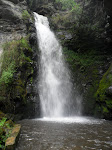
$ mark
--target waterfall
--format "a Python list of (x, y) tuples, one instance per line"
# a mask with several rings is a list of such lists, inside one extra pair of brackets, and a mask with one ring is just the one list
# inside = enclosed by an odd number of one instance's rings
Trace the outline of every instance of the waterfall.
[(40, 54), (40, 59), (39, 78), (38, 88), (41, 106), (41, 111), (42, 117), (61, 117), (70, 116), (74, 111), (76, 115), (79, 115), (81, 111), (80, 99), (78, 95), (73, 95), (73, 89), (74, 91), (72, 84), (70, 80), (70, 74), (65, 64), (62, 52), (62, 48), (54, 34), (50, 29), (49, 24), (47, 17), (45, 17), (36, 13), (34, 13), (35, 21), (35, 25), (37, 33), (37, 37), (39, 46)]

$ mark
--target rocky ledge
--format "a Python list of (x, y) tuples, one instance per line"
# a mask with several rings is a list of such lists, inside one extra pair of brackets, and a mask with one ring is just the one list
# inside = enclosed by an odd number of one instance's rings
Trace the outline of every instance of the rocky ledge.
[(10, 41), (14, 39), (15, 40), (17, 40), (24, 36), (25, 36), (26, 31), (26, 27), (22, 19), (22, 13), (26, 8), (27, 10), (27, 7), (25, 1), (23, 1), (19, 3), (15, 3), (16, 1), (15, 2), (14, 0), (14, 4), (12, 0), (0, 0), (0, 34), (1, 32), (0, 37), (0, 44), (4, 43), (8, 41)]
[(5, 147), (6, 145), (6, 150), (14, 150), (15, 149), (15, 145), (16, 145), (18, 140), (16, 139), (18, 139), (21, 127), (21, 125), (19, 124), (15, 124), (15, 125), (12, 130), (10, 137), (6, 140)]

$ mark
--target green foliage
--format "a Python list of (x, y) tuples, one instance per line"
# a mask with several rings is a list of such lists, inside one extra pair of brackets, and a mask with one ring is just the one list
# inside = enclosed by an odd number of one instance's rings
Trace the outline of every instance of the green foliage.
[(29, 20), (30, 16), (30, 15), (27, 10), (24, 10), (22, 14), (22, 18), (25, 20)]
[[(22, 77), (16, 75), (19, 69), (21, 71), (22, 68), (22, 71), (24, 67), (25, 71), (23, 78), (25, 76), (27, 76), (27, 71), (26, 71), (28, 67), (31, 67), (31, 65), (30, 65), (32, 61), (31, 59), (32, 54), (32, 50), (29, 45), (28, 38), (29, 37), (25, 37), (19, 40), (14, 40), (10, 42), (5, 43), (3, 46), (3, 51), (2, 55), (1, 60), (0, 59), (2, 66), (1, 64), (0, 81), (0, 93), (1, 101), (6, 108), (10, 107), (12, 102), (10, 102), (10, 99), (13, 99), (14, 95), (18, 93), (22, 94), (21, 99), (22, 101), (22, 97), (25, 97), (26, 95), (25, 83), (24, 85), (19, 85), (22, 90), (22, 92), (19, 92), (17, 88), (17, 90), (15, 93), (14, 91), (17, 84), (17, 80)], [(32, 73), (29, 68), (29, 74)], [(21, 79), (23, 83), (25, 79)], [(14, 108), (12, 106), (10, 110)], [(16, 78), (13, 77), (16, 76)], [(31, 56), (29, 56), (30, 54)], [(24, 89), (24, 93), (23, 91)]]
[(76, 65), (80, 65), (81, 67), (85, 66), (84, 67), (90, 66), (94, 64), (101, 63), (101, 59), (100, 61), (101, 58), (98, 57), (95, 53), (95, 51), (91, 51), (83, 54), (84, 53), (73, 52), (75, 51), (69, 50), (66, 48), (64, 48), (63, 51), (65, 58), (65, 59), (68, 63)]
[(55, 24), (58, 24), (58, 26), (66, 26), (64, 27), (69, 26), (70, 23), (73, 19), (71, 13), (72, 12), (66, 12), (68, 13), (64, 13), (64, 15), (58, 14), (58, 13), (54, 16), (52, 16), (52, 20), (55, 26)]
[(68, 9), (73, 11), (76, 10), (78, 11), (80, 8), (78, 4), (73, 0), (56, 0), (57, 4), (58, 2), (62, 3), (62, 9)]
[(12, 82), (13, 80), (13, 76), (16, 71), (16, 69), (26, 62), (26, 61), (31, 62), (31, 59), (24, 54), (26, 50), (29, 52), (31, 52), (32, 51), (28, 43), (28, 40), (26, 38), (22, 38), (21, 40), (14, 41), (6, 43), (4, 46), (4, 50), (2, 55), (1, 64), (2, 62), (1, 70), (1, 74), (0, 83), (8, 84)]
[(8, 84), (12, 82), (13, 78), (13, 75), (15, 71), (14, 66), (15, 68), (14, 64), (10, 64), (9, 68), (8, 69), (3, 71), (2, 74), (1, 78), (0, 79), (0, 83)]
[(0, 119), (0, 149), (5, 149), (5, 143), (7, 138), (9, 137), (12, 130), (12, 127), (9, 120), (8, 122), (6, 117), (2, 117), (4, 118)]
[(112, 100), (111, 95), (110, 97), (107, 93), (108, 88), (112, 85), (112, 77), (111, 72), (112, 64), (109, 69), (107, 71), (103, 76), (103, 77), (100, 82), (99, 85), (99, 86), (96, 93), (95, 94), (96, 99), (98, 104), (101, 109), (100, 109), (101, 111), (100, 112), (105, 118), (109, 118), (111, 116), (112, 106)]
[(107, 108), (107, 107), (102, 106), (103, 110), (103, 113), (108, 113), (109, 111)]
[(4, 127), (3, 126), (7, 119), (6, 117), (3, 117), (1, 121), (0, 122), (0, 127)]
[(106, 92), (109, 86), (111, 86), (112, 82), (112, 76), (110, 72), (112, 66), (110, 66), (110, 67), (106, 73), (104, 75), (100, 82), (99, 87), (97, 91), (95, 97), (96, 95), (97, 100), (104, 101), (105, 101), (106, 96)]

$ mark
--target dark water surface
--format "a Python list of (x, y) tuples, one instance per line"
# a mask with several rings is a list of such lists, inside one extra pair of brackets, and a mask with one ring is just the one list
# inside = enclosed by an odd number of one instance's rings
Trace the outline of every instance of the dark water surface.
[(107, 121), (103, 120), (96, 120), (89, 118), (81, 118), (69, 119), (65, 118), (67, 119), (60, 119), (56, 120), (50, 119), (52, 120), (46, 119), (24, 120), (20, 122), (22, 124), (22, 128), (18, 144), (16, 150), (112, 150), (112, 122)]

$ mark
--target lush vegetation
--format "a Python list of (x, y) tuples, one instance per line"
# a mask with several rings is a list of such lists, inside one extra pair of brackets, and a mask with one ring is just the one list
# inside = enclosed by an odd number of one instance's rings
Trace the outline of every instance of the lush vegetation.
[[(27, 81), (24, 81), (25, 76), (26, 74), (26, 79), (28, 75), (32, 73), (32, 68), (31, 64), (32, 62), (31, 58), (32, 54), (32, 50), (29, 45), (28, 41), (28, 37), (18, 40), (12, 41), (4, 44), (4, 50), (1, 59), (1, 64), (0, 81), (0, 102), (2, 105), (3, 107), (5, 104), (5, 109), (10, 108), (10, 112), (13, 108), (14, 110), (14, 98), (17, 98), (14, 96), (19, 96), (19, 94), (22, 101), (25, 102), (25, 98), (27, 93), (25, 88), (26, 84)], [(21, 72), (23, 70), (25, 71), (24, 76), (23, 76)], [(17, 73), (20, 72), (19, 74)]]
[(68, 65), (72, 72), (71, 73), (72, 79), (75, 83), (75, 84), (81, 93), (85, 92), (83, 96), (83, 107), (87, 109), (84, 109), (84, 113), (86, 113), (90, 115), (94, 115), (93, 114), (97, 116), (109, 118), (112, 106), (111, 96), (107, 96), (107, 90), (110, 85), (111, 87), (112, 82), (112, 78), (110, 73), (111, 67), (109, 69), (105, 74), (100, 82), (100, 78), (101, 79), (99, 71), (105, 65), (105, 61), (107, 57), (107, 55), (100, 55), (94, 48), (93, 50), (91, 49), (85, 52), (79, 52), (67, 49), (68, 48), (64, 48), (63, 51), (65, 59)]
[(16, 72), (18, 67), (22, 66), (25, 62), (26, 61), (32, 62), (31, 61), (30, 57), (26, 57), (24, 53), (24, 52), (26, 48), (30, 51), (31, 51), (31, 49), (28, 44), (27, 40), (24, 38), (20, 39), (22, 40), (14, 41), (10, 42), (5, 44), (4, 46), (4, 50), (1, 58), (2, 67), (1, 65), (1, 73), (0, 84), (6, 84), (4, 85), (10, 84), (13, 80), (14, 79), (13, 76), (15, 72)]
[(100, 113), (101, 113), (107, 118), (111, 117), (112, 107), (112, 103), (111, 92), (109, 92), (109, 87), (111, 87), (112, 83), (112, 73), (111, 75), (112, 64), (107, 71), (103, 76), (99, 84), (99, 87), (95, 95), (97, 100), (97, 104), (98, 103), (100, 109)]
[(22, 13), (22, 17), (25, 21), (29, 20), (30, 16), (30, 15), (27, 10), (24, 10)]
[(86, 67), (97, 64), (101, 64), (103, 59), (104, 57), (105, 59), (105, 55), (103, 56), (98, 56), (95, 50), (91, 50), (85, 53), (75, 52), (72, 50), (68, 50), (66, 47), (64, 50), (63, 48), (64, 57), (65, 55), (65, 60), (69, 63), (76, 65), (81, 65), (79, 66), (83, 67), (81, 66)]
[(58, 3), (60, 2), (62, 5), (62, 9), (64, 10), (66, 10), (77, 11), (75, 10), (79, 11), (80, 9), (80, 7), (78, 3), (77, 3), (73, 0), (56, 0), (57, 4)]
[(9, 137), (13, 127), (14, 123), (10, 120), (8, 120), (6, 116), (5, 117), (5, 113), (4, 115), (1, 111), (0, 114), (0, 149), (5, 149), (5, 143), (7, 138)]

